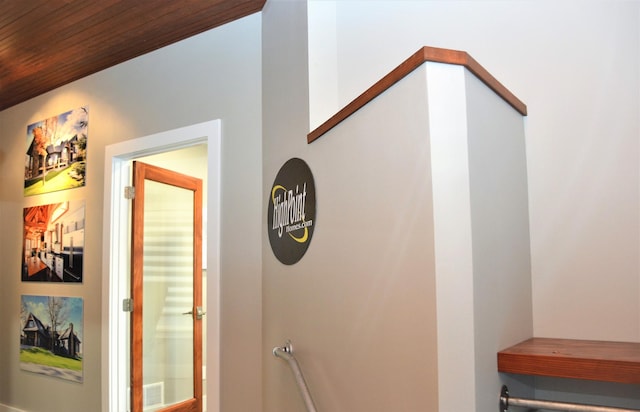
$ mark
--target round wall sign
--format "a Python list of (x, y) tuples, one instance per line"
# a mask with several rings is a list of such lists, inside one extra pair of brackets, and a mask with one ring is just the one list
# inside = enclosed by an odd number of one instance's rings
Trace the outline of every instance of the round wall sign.
[(270, 243), (274, 254), (280, 262), (287, 265), (296, 264), (306, 252), (310, 243), (314, 231), (316, 212), (316, 200), (314, 179), (310, 169), (304, 161), (298, 158), (293, 158), (286, 161), (279, 171), (276, 177), (269, 194), (268, 207), (268, 220), (267, 227)]

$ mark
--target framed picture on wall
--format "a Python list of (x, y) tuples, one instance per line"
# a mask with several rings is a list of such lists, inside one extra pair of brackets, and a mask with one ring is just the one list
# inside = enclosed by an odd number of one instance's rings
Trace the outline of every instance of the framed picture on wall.
[(20, 318), (21, 322), (20, 339), (20, 368), (26, 371), (77, 382), (83, 382), (83, 298), (69, 297), (22, 295), (21, 300)]
[(42, 120), (27, 126), (25, 162), (24, 169), (24, 196), (28, 196), (85, 186), (86, 157), (88, 134), (88, 107), (82, 107), (47, 119)]
[(23, 213), (22, 272), (21, 281), (50, 282), (74, 282), (78, 283), (83, 281), (83, 272), (85, 229), (85, 200), (75, 200), (24, 208)]

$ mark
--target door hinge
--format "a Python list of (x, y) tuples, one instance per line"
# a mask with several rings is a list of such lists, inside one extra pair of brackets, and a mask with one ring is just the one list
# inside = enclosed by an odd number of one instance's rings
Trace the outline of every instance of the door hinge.
[(123, 312), (133, 312), (133, 299), (131, 298), (124, 298), (122, 302), (122, 308)]
[(135, 198), (135, 187), (133, 186), (125, 186), (124, 189), (124, 195), (125, 199), (129, 199), (130, 200)]

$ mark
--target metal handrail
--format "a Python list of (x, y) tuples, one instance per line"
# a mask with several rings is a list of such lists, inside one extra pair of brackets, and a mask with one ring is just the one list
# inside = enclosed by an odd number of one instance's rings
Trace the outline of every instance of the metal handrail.
[(290, 341), (288, 339), (283, 347), (275, 347), (273, 350), (273, 355), (287, 361), (293, 373), (300, 392), (302, 396), (308, 412), (316, 412), (316, 409), (312, 399), (307, 385), (299, 365), (293, 354), (293, 349)]
[(510, 406), (524, 407), (528, 408), (553, 410), (562, 411), (587, 412), (640, 412), (640, 409), (630, 409), (584, 404), (529, 399), (510, 397), (507, 386), (503, 386), (500, 395), (500, 412), (507, 412)]

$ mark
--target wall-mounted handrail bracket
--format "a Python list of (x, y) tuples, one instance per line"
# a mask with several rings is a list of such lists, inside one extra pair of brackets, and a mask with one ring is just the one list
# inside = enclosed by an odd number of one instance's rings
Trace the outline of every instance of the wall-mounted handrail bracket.
[(527, 408), (552, 410), (561, 411), (588, 412), (640, 412), (640, 409), (628, 409), (622, 408), (601, 406), (597, 405), (581, 404), (565, 402), (561, 402), (510, 397), (507, 386), (503, 385), (500, 394), (500, 407), (499, 412), (508, 412), (510, 406), (523, 407)]
[(291, 342), (288, 338), (285, 342), (284, 346), (280, 347), (274, 347), (273, 352), (274, 356), (278, 357), (282, 357), (275, 352), (279, 352), (281, 351), (289, 354), (293, 354), (293, 347)]
[(499, 412), (507, 412), (509, 408), (509, 394), (508, 387), (504, 384), (501, 389), (500, 399), (500, 403)]
[(299, 365), (293, 354), (293, 347), (291, 341), (287, 340), (284, 346), (280, 347), (274, 347), (272, 352), (274, 356), (283, 359), (287, 361), (293, 373), (300, 392), (303, 398), (303, 400), (307, 408), (308, 412), (316, 412), (316, 409), (312, 399), (307, 385)]

